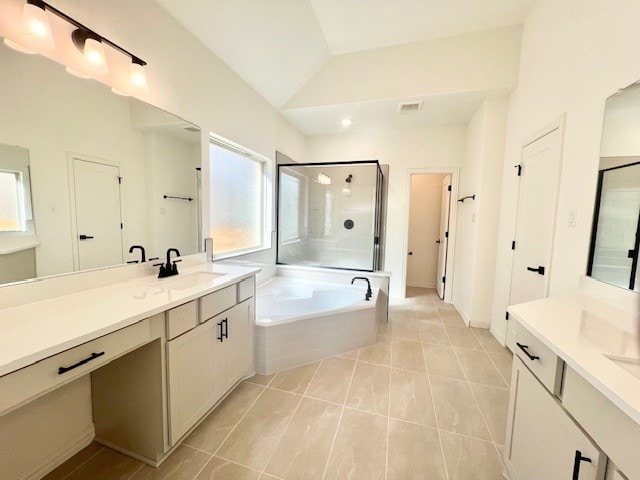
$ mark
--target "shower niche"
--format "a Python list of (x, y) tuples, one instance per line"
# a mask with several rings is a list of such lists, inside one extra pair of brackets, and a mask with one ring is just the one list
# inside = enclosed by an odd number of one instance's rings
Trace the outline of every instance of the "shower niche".
[(277, 220), (277, 264), (297, 265), (363, 271), (373, 271), (381, 269), (381, 240), (383, 177), (378, 161), (355, 161), (305, 164), (293, 163), (279, 164), (277, 174), (278, 193)]

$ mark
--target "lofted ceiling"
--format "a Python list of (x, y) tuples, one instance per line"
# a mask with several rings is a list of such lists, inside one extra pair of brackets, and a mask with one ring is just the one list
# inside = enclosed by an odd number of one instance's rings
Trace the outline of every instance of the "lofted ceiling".
[[(371, 128), (378, 127), (425, 126), (435, 124), (465, 123), (481, 101), (477, 93), (459, 97), (449, 93), (439, 98), (426, 98), (425, 105), (434, 107), (409, 120), (390, 115), (401, 98), (405, 96), (401, 90), (384, 99), (373, 99), (370, 105), (361, 99), (356, 103), (338, 99), (292, 111), (282, 109), (329, 61), (341, 56), (380, 49), (508, 27), (522, 24), (535, 0), (155, 0), (214, 53), (224, 61), (242, 78), (304, 133), (310, 135), (341, 132), (341, 127), (335, 124), (335, 116), (355, 110), (364, 121), (353, 126)], [(431, 92), (418, 92), (427, 95)]]

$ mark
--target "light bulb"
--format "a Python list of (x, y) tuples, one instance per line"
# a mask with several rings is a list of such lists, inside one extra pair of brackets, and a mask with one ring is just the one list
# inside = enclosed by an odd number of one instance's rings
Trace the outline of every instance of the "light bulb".
[(346, 127), (350, 127), (352, 125), (353, 121), (351, 118), (345, 118), (341, 120), (341, 122), (342, 126), (346, 128)]
[(132, 84), (136, 87), (144, 90), (148, 90), (148, 85), (144, 68), (144, 66), (134, 61), (131, 65), (130, 70), (130, 80)]
[(18, 51), (22, 53), (31, 54), (36, 54), (37, 52), (26, 47), (17, 42), (14, 41), (4, 37), (4, 41), (5, 45), (6, 45), (14, 50)]
[(100, 40), (92, 38), (87, 38), (84, 44), (84, 57), (89, 68), (95, 73), (103, 75), (107, 75), (109, 71), (106, 60), (104, 47)]
[(23, 7), (22, 28), (25, 40), (28, 44), (41, 49), (48, 50), (53, 49), (55, 46), (51, 29), (46, 11), (44, 9), (32, 4), (28, 3)]

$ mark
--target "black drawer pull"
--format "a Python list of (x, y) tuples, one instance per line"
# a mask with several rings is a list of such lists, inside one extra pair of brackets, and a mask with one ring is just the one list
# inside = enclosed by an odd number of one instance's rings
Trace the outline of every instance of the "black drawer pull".
[(83, 365), (95, 359), (104, 355), (105, 353), (104, 351), (96, 353), (93, 353), (88, 357), (68, 367), (58, 367), (58, 376)]
[(516, 344), (527, 356), (530, 360), (538, 360), (541, 358), (538, 356), (532, 355), (528, 350), (528, 345), (524, 345), (517, 342), (516, 343)]
[(224, 338), (224, 330), (223, 328), (224, 320), (221, 321), (217, 323), (217, 325), (219, 328), (220, 333), (218, 337), (216, 338), (221, 342), (223, 342)]
[(572, 480), (579, 480), (580, 466), (581, 462), (585, 462), (592, 463), (591, 459), (587, 457), (583, 457), (581, 451), (577, 450), (576, 450), (574, 459), (574, 463)]
[(224, 326), (224, 337), (227, 338), (228, 338), (228, 318), (226, 318), (223, 320)]
[(536, 268), (532, 267), (527, 267), (527, 269), (528, 271), (535, 272), (539, 274), (544, 276), (545, 272), (545, 268), (544, 266), (540, 266)]

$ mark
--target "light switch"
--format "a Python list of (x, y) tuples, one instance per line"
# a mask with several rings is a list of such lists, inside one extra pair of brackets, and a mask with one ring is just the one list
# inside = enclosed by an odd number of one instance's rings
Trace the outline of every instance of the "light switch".
[(572, 228), (576, 227), (577, 223), (577, 211), (573, 210), (569, 211), (568, 215), (567, 226)]

